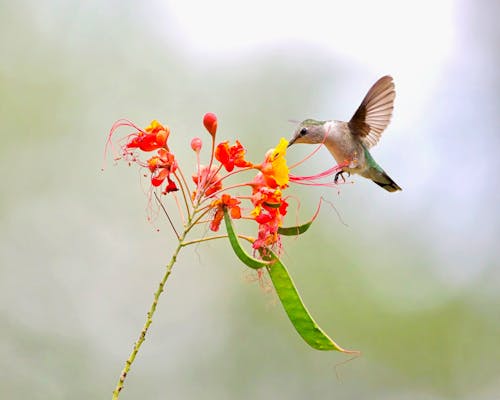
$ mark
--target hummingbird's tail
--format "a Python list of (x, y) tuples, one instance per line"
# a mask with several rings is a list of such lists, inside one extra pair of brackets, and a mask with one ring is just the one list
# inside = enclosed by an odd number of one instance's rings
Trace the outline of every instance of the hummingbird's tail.
[(386, 171), (382, 171), (378, 173), (376, 177), (372, 177), (372, 181), (386, 190), (390, 192), (394, 192), (399, 190), (403, 190), (384, 172)]
[(400, 190), (402, 190), (387, 174), (375, 161), (368, 150), (365, 146), (363, 146), (365, 157), (369, 168), (360, 174), (369, 179), (386, 190), (390, 192), (394, 192)]

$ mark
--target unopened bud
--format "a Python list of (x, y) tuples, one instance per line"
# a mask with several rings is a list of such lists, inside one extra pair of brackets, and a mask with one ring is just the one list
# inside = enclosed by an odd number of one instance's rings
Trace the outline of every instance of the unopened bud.
[(193, 138), (191, 142), (191, 147), (194, 152), (199, 153), (202, 147), (202, 141), (200, 138), (196, 137), (194, 138)]
[(203, 119), (203, 123), (208, 132), (211, 134), (213, 138), (215, 138), (217, 127), (217, 116), (213, 113), (206, 113)]

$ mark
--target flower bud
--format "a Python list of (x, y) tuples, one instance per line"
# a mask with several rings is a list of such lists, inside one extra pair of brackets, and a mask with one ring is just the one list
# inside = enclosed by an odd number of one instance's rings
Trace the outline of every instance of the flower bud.
[(202, 140), (198, 137), (194, 137), (191, 142), (191, 147), (194, 152), (199, 153), (202, 147)]
[(203, 123), (208, 132), (212, 135), (213, 138), (215, 138), (217, 127), (217, 118), (215, 114), (213, 113), (206, 113), (203, 119)]

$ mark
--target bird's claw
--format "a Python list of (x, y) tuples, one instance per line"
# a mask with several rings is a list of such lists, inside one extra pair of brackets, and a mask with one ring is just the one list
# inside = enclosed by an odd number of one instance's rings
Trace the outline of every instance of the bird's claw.
[(342, 177), (343, 182), (344, 182), (345, 184), (346, 180), (344, 176), (344, 173), (347, 173), (349, 178), (350, 174), (351, 173), (342, 170), (338, 172), (335, 175), (334, 179), (334, 183), (337, 184), (338, 182), (339, 177)]

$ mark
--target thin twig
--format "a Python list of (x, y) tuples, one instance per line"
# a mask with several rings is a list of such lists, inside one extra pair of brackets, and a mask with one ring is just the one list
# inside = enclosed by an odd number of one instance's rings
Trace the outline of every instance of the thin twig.
[[(193, 240), (186, 242), (182, 242), (180, 245), (184, 247), (189, 245), (203, 242), (218, 239), (224, 238), (228, 238), (228, 235), (219, 235), (215, 236), (211, 236)], [(246, 240), (253, 244), (254, 240), (254, 239), (246, 235), (244, 235), (238, 234), (237, 236), (241, 239), (242, 239)]]
[(219, 235), (215, 236), (211, 236), (193, 240), (186, 242), (182, 242), (181, 245), (182, 246), (184, 247), (189, 245), (198, 243), (206, 241), (218, 239), (222, 238), (226, 238), (229, 236), (225, 235)]
[[(206, 214), (212, 210), (212, 208), (206, 208), (196, 219), (192, 220), (191, 225), (193, 226), (197, 224)], [(193, 213), (193, 217), (197, 214), (198, 210), (197, 210)]]
[(180, 241), (180, 237), (167, 211), (157, 194), (154, 192), (155, 197), (157, 201), (163, 210), (166, 215), (169, 222), (178, 240)]

